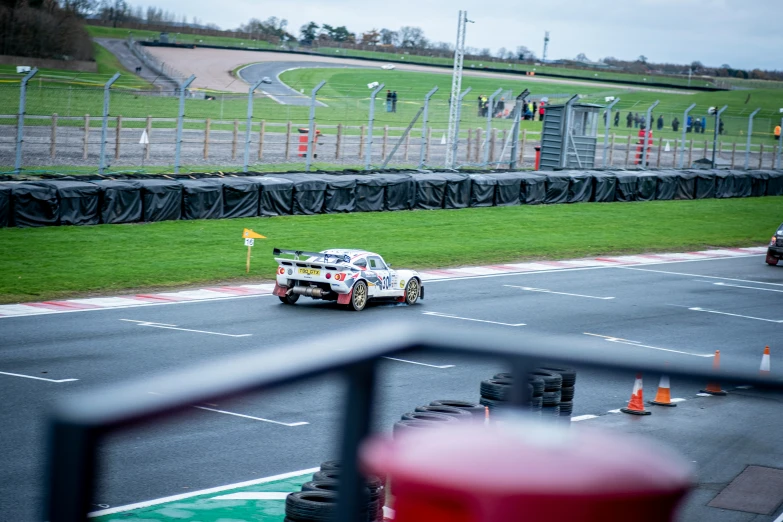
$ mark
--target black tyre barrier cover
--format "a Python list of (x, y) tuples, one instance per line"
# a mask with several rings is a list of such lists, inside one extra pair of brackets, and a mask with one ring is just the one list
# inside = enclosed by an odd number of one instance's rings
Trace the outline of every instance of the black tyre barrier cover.
[(223, 218), (231, 218), (254, 217), (259, 216), (259, 200), (261, 187), (261, 183), (256, 179), (249, 177), (228, 177), (222, 179), (223, 191)]
[(546, 195), (544, 203), (549, 204), (568, 203), (568, 194), (570, 182), (570, 176), (566, 173), (551, 173), (546, 175)]
[(561, 402), (569, 402), (573, 400), (575, 392), (575, 388), (572, 386), (568, 387), (564, 386), (561, 389)]
[(257, 215), (262, 216), (268, 216), (291, 215), (293, 212), (294, 188), (294, 182), (289, 179), (274, 177), (261, 176), (249, 178), (257, 181), (260, 185), (259, 204)]
[(710, 199), (716, 197), (716, 181), (715, 174), (712, 172), (700, 170), (693, 172), (696, 174), (694, 198), (697, 199)]
[(473, 419), (473, 415), (466, 410), (447, 406), (433, 406), (430, 405), (426, 406), (420, 406), (415, 409), (415, 413), (438, 413), (446, 415), (450, 415), (462, 421), (469, 421)]
[(571, 416), (573, 409), (573, 402), (569, 401), (563, 401), (559, 403), (559, 416)]
[(539, 367), (538, 369), (549, 371), (561, 375), (562, 387), (572, 387), (575, 385), (577, 373), (575, 369), (546, 364), (546, 365)]
[(681, 200), (690, 200), (695, 198), (696, 186), (696, 173), (689, 171), (677, 171), (677, 185), (674, 199)]
[(767, 191), (768, 182), (770, 178), (769, 174), (764, 171), (749, 171), (749, 175), (751, 179), (751, 196), (756, 197), (765, 196)]
[(327, 181), (318, 175), (302, 174), (278, 174), (274, 177), (291, 181), (294, 184), (292, 213), (296, 215), (311, 215), (321, 213), (324, 207), (325, 197), (327, 185)]
[(320, 466), (320, 470), (323, 471), (341, 470), (342, 468), (341, 464), (339, 460), (332, 460), (323, 462)]
[(636, 201), (650, 201), (654, 200), (657, 192), (657, 188), (658, 178), (656, 173), (647, 171), (648, 172), (641, 172), (637, 173)]
[(56, 189), (49, 184), (38, 182), (26, 182), (12, 185), (11, 223), (18, 227), (31, 227), (54, 226), (59, 224), (59, 203)]
[(593, 196), (591, 201), (596, 202), (614, 202), (615, 198), (617, 179), (615, 174), (608, 172), (593, 172)]
[(177, 181), (161, 179), (146, 179), (140, 181), (142, 188), (142, 197), (143, 221), (148, 222), (155, 222), (169, 220), (180, 220), (182, 213), (182, 184)]
[(657, 200), (671, 200), (675, 198), (678, 182), (678, 173), (674, 171), (657, 171), (657, 176), (658, 180), (655, 198)]
[(437, 423), (460, 422), (455, 416), (432, 412), (409, 412), (402, 415), (401, 420), (412, 420)]
[(623, 171), (616, 171), (615, 173), (617, 180), (616, 185), (615, 200), (621, 202), (626, 202), (635, 201), (638, 184), (638, 177), (635, 173), (631, 173)]
[(422, 173), (414, 176), (415, 190), (415, 209), (427, 210), (440, 209), (444, 207), (444, 200), (448, 183), (448, 179), (440, 173)]
[(439, 174), (447, 180), (446, 190), (445, 191), (443, 208), (450, 209), (466, 208), (470, 205), (471, 185), (471, 178), (467, 175), (447, 172)]
[(401, 210), (408, 210), (414, 208), (416, 193), (416, 187), (413, 176), (406, 174), (394, 174), (384, 173), (377, 176), (385, 182), (384, 210), (392, 211)]
[(558, 391), (544, 391), (542, 398), (544, 406), (553, 406), (559, 404), (561, 400), (561, 393), (558, 389)]
[(511, 379), (491, 379), (480, 382), (480, 395), (485, 398), (496, 400), (508, 400), (509, 394), (511, 393), (512, 383)]
[(478, 417), (483, 418), (485, 413), (484, 409), (481, 405), (467, 401), (451, 400), (445, 399), (447, 400), (437, 400), (430, 403), (431, 406), (448, 406), (468, 411), (474, 418)]
[(60, 225), (95, 225), (100, 223), (99, 205), (101, 192), (99, 187), (95, 184), (78, 181), (59, 181), (55, 183), (49, 183), (57, 192), (60, 209)]
[(5, 184), (0, 183), (0, 228), (8, 227), (9, 225), (11, 214), (11, 194), (12, 190), (10, 186)]
[(141, 221), (143, 217), (142, 199), (141, 194), (142, 186), (140, 182), (133, 180), (102, 180), (95, 182), (101, 191), (100, 214), (101, 222), (111, 224), (132, 223)]
[(522, 179), (520, 198), (522, 204), (540, 204), (545, 202), (547, 189), (546, 186), (546, 176), (541, 174), (517, 173)]
[(555, 391), (559, 390), (562, 386), (562, 377), (557, 373), (547, 370), (541, 369), (537, 369), (530, 373), (533, 377), (540, 378), (544, 381), (544, 391)]
[(190, 180), (180, 180), (183, 188), (182, 203), (182, 218), (187, 220), (204, 219), (219, 219), (223, 217), (223, 185), (220, 180), (206, 179), (200, 179)]
[(765, 171), (769, 176), (767, 183), (767, 189), (766, 196), (772, 196), (783, 195), (783, 171)]
[(299, 522), (331, 522), (336, 520), (337, 494), (332, 492), (324, 491), (301, 491), (287, 495), (285, 503), (285, 513), (286, 517)]
[(324, 175), (323, 178), (327, 183), (323, 212), (327, 213), (350, 212), (354, 212), (356, 208), (356, 196), (357, 176), (333, 174), (331, 175)]
[(368, 175), (356, 175), (357, 180), (355, 196), (356, 200), (355, 207), (355, 211), (360, 212), (376, 212), (384, 210), (384, 202), (386, 183), (380, 175), (376, 174)]
[[(490, 175), (473, 174), (469, 175), (471, 179), (470, 208), (498, 206), (495, 199), (497, 180)], [(516, 196), (517, 205), (519, 202), (519, 191), (517, 187)]]
[(402, 420), (396, 422), (393, 427), (393, 436), (396, 437), (402, 434), (423, 429), (432, 429), (433, 427), (438, 425), (438, 423), (415, 420)]
[(568, 190), (568, 203), (573, 203), (588, 202), (592, 200), (593, 196), (593, 176), (591, 173), (580, 171), (569, 171), (570, 184)]
[[(507, 173), (498, 172), (485, 175), (496, 181), (495, 196), (495, 206), (501, 206), (518, 205), (525, 202), (524, 197), (523, 183), (526, 179), (524, 174), (511, 172)], [(545, 178), (539, 176), (543, 181)]]

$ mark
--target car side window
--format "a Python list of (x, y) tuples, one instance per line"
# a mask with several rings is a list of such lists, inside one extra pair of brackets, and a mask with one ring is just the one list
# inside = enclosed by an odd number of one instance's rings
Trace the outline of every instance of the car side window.
[(370, 257), (369, 260), (370, 265), (371, 269), (376, 270), (382, 270), (386, 269), (386, 267), (381, 259), (377, 257)]
[(367, 263), (366, 259), (362, 258), (355, 261), (354, 264), (355, 265), (363, 269), (366, 269), (367, 267)]

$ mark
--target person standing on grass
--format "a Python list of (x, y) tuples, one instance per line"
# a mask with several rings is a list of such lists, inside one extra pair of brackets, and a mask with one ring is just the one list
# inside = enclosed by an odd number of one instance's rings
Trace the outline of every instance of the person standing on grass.
[(657, 130), (662, 130), (664, 126), (664, 120), (662, 115), (659, 115), (659, 117), (657, 121)]
[(480, 117), (482, 116), (482, 108), (483, 104), (482, 99), (483, 99), (483, 95), (479, 95), (478, 97), (477, 116)]
[(533, 101), (532, 104), (533, 109), (532, 110), (532, 121), (535, 121), (535, 117), (537, 113), (538, 109), (538, 105), (537, 102)]
[(701, 125), (701, 119), (697, 117), (697, 118), (694, 119), (693, 124), (693, 129), (694, 133), (698, 134), (700, 133)]
[(618, 127), (619, 126), (620, 116), (620, 112), (618, 111), (616, 111), (614, 119), (614, 127)]
[(781, 127), (782, 126), (778, 125), (774, 128), (774, 139), (779, 141), (781, 138)]
[(394, 90), (392, 93), (392, 112), (394, 113), (398, 112), (396, 111), (397, 105), (397, 99), (398, 99), (396, 90), (395, 92)]
[(686, 131), (687, 133), (691, 133), (693, 129), (693, 120), (692, 116), (688, 116), (687, 118), (686, 125)]
[(701, 119), (701, 133), (704, 134), (706, 129), (706, 117), (703, 116)]
[(626, 120), (627, 128), (631, 128), (633, 124), (633, 116), (632, 112), (629, 112), (626, 118)]
[(680, 123), (676, 115), (672, 121), (672, 130), (677, 133), (679, 126)]
[(543, 101), (542, 101), (539, 107), (539, 119), (542, 123), (544, 121), (545, 117), (545, 105)]
[(386, 112), (392, 112), (392, 95), (390, 90), (387, 90), (386, 101)]
[(634, 128), (638, 128), (641, 121), (638, 113), (639, 112), (635, 113), (634, 114), (633, 120), (634, 124)]
[(721, 117), (719, 120), (719, 134), (722, 135), (724, 134), (724, 123)]

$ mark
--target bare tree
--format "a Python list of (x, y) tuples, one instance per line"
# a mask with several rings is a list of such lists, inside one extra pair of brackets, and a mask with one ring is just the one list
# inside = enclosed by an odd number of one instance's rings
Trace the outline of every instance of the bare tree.
[(399, 32), (390, 30), (385, 28), (380, 30), (380, 43), (383, 45), (391, 45), (396, 46), (399, 42)]
[(576, 61), (583, 62), (588, 62), (590, 61), (588, 57), (583, 53), (579, 53), (575, 58)]
[(426, 48), (428, 42), (424, 35), (424, 31), (419, 27), (405, 26), (400, 28), (399, 33), (400, 47), (419, 49)]

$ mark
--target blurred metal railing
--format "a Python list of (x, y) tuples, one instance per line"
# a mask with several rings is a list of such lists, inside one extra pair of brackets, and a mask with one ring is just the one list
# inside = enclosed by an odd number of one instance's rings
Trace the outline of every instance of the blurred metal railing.
[[(338, 521), (360, 522), (362, 479), (357, 468), (359, 445), (370, 432), (378, 362), (381, 357), (412, 351), (430, 351), (505, 359), (516, 377), (509, 404), (524, 410), (530, 399), (525, 375), (544, 361), (586, 368), (660, 374), (727, 383), (751, 385), (761, 388), (783, 389), (783, 380), (748, 372), (715, 372), (704, 362), (682, 361), (676, 366), (667, 363), (666, 356), (626, 350), (582, 337), (529, 332), (524, 337), (499, 333), (493, 335), (459, 328), (420, 328), (405, 324), (389, 323), (379, 336), (377, 328), (357, 329), (354, 333), (320, 337), (273, 350), (227, 358), (169, 374), (80, 393), (63, 400), (55, 407), (50, 421), (48, 467), (47, 518), (50, 522), (73, 522), (86, 520), (94, 494), (99, 466), (98, 443), (107, 435), (175, 413), (193, 405), (275, 388), (331, 372), (338, 372), (348, 383), (343, 412), (341, 454), (343, 469), (338, 494)], [(147, 394), (150, 389), (158, 390), (159, 395)], [(340, 350), (323, 350), (331, 346), (339, 346)]]

